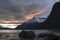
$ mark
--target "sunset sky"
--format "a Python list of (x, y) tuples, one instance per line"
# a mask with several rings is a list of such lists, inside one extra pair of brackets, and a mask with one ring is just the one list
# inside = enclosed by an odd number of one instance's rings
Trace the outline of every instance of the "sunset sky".
[[(55, 2), (60, 1), (58, 0), (0, 0), (0, 21), (20, 21), (22, 23), (26, 21), (27, 21), (32, 18), (36, 15), (41, 16), (45, 16), (49, 15), (50, 11), (52, 7)], [(42, 14), (40, 15), (37, 14)]]

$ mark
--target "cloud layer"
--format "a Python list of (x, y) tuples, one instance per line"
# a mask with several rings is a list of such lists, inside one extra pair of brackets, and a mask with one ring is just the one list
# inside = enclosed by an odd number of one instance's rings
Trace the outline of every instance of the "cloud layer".
[[(16, 20), (21, 22), (22, 20), (24, 22), (30, 19), (36, 15), (38, 15), (35, 13), (42, 13), (46, 10), (48, 9), (49, 10), (48, 8), (51, 4), (53, 1), (54, 0), (0, 0), (0, 20), (11, 21), (16, 21)], [(46, 11), (45, 13), (47, 13)]]

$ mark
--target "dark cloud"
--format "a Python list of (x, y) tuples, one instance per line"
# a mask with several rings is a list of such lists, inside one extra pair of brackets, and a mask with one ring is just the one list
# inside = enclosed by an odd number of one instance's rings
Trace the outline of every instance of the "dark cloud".
[(5, 8), (11, 12), (17, 12), (15, 13), (22, 12), (21, 8), (14, 6), (11, 7)]
[(0, 0), (0, 8), (6, 8), (12, 5), (12, 3), (8, 0)]

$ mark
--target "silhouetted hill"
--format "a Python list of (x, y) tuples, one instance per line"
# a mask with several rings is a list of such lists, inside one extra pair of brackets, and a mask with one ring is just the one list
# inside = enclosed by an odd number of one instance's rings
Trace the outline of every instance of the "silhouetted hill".
[(16, 29), (37, 29), (34, 27), (40, 23), (36, 22), (33, 22), (35, 23), (30, 23), (19, 25), (18, 25)]

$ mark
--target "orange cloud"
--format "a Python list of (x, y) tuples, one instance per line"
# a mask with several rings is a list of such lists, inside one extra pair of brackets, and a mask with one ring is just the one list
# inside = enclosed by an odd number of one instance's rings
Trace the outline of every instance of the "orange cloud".
[(40, 9), (37, 10), (33, 10), (28, 13), (29, 14), (25, 16), (27, 20), (29, 20), (35, 16), (44, 12), (46, 9), (42, 10), (38, 10)]

